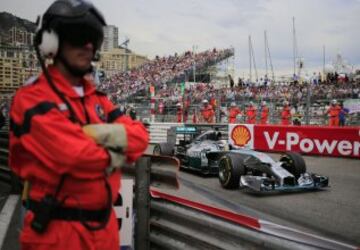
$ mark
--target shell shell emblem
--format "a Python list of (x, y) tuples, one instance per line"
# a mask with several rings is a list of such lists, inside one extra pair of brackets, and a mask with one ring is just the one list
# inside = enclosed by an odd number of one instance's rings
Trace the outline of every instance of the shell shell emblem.
[(249, 130), (246, 126), (239, 125), (235, 127), (234, 128), (231, 133), (231, 138), (236, 146), (243, 146), (247, 144), (250, 140), (251, 138), (251, 134)]

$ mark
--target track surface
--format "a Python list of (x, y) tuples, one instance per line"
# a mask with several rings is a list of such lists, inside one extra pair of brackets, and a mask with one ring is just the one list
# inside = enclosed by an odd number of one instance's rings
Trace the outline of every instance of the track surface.
[[(288, 226), (352, 244), (360, 246), (360, 160), (353, 159), (305, 156), (308, 171), (328, 176), (330, 179), (330, 187), (324, 190), (312, 192), (300, 192), (294, 193), (257, 195), (244, 190), (228, 190), (222, 189), (218, 181), (217, 177), (203, 177), (197, 174), (183, 171), (180, 172), (180, 182), (182, 186), (178, 192), (178, 194), (192, 200), (203, 202), (216, 206), (229, 209), (236, 212), (248, 214), (257, 218)], [(275, 154), (270, 155), (275, 159), (279, 159), (279, 155)]]

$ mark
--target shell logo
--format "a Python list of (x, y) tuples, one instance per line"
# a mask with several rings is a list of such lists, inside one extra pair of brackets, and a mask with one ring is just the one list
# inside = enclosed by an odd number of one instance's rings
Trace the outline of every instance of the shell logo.
[(243, 146), (247, 144), (250, 140), (251, 138), (251, 134), (249, 130), (246, 126), (241, 125), (237, 125), (239, 126), (234, 127), (231, 133), (231, 138), (236, 146)]

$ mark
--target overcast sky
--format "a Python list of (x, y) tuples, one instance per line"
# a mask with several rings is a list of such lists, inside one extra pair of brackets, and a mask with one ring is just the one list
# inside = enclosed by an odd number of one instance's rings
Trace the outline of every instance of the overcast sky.
[[(264, 69), (264, 30), (267, 30), (270, 51), (275, 71), (280, 72), (292, 72), (293, 62), (292, 17), (295, 16), (295, 22), (299, 55), (303, 58), (305, 67), (310, 70), (317, 68), (322, 68), (323, 54), (323, 45), (325, 45), (327, 63), (334, 59), (337, 52), (341, 52), (344, 58), (352, 65), (360, 65), (360, 0), (131, 0), (93, 0), (92, 2), (102, 11), (108, 24), (116, 25), (119, 29), (119, 42), (124, 41), (126, 37), (130, 38), (129, 48), (138, 53), (152, 58), (156, 55), (168, 55), (176, 52), (181, 53), (196, 46), (196, 51), (202, 51), (213, 47), (220, 48), (234, 47), (236, 52), (235, 57), (235, 69), (237, 77), (248, 74), (249, 63), (248, 48), (248, 36), (251, 35), (258, 69)], [(0, 0), (0, 11), (7, 11), (19, 17), (34, 21), (38, 14), (42, 14), (53, 1), (49, 0)]]

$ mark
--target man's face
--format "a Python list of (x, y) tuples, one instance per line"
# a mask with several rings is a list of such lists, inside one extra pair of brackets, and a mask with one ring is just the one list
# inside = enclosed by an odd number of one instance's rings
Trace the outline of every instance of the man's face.
[(82, 71), (86, 71), (90, 69), (91, 67), (91, 62), (94, 56), (94, 45), (90, 42), (87, 43), (81, 46), (76, 46), (72, 45), (68, 42), (64, 41), (62, 45), (62, 56), (67, 62), (70, 66), (78, 70)]

